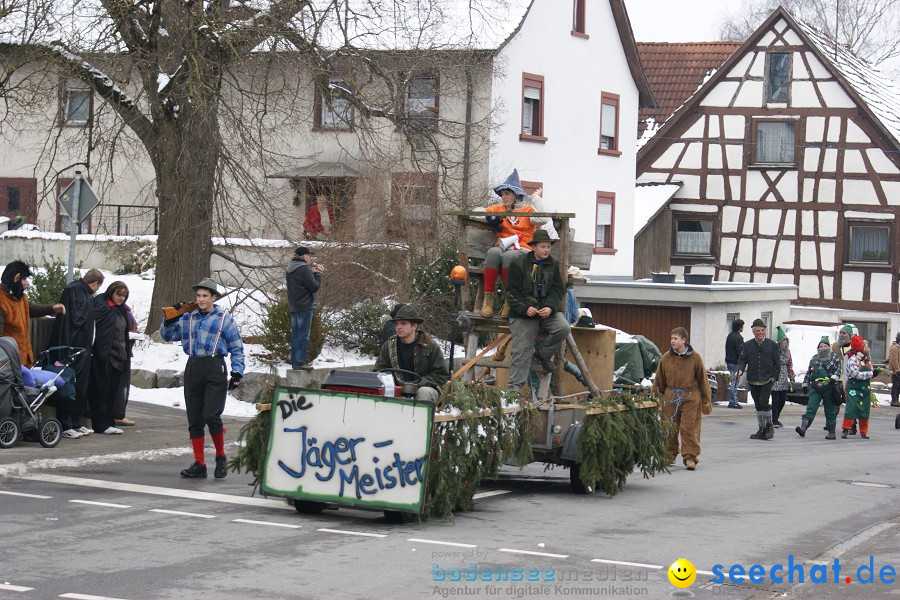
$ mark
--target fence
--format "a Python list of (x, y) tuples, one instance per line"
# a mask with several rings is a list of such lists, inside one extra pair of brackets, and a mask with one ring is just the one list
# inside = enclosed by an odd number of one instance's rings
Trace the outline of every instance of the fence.
[(158, 208), (153, 206), (144, 206), (109, 204), (101, 204), (92, 215), (93, 232), (100, 234), (123, 235), (158, 235)]

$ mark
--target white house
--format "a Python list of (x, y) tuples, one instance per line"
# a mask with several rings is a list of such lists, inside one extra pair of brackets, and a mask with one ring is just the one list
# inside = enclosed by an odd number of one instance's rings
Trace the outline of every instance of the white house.
[[(517, 167), (529, 190), (542, 186), (549, 210), (575, 213), (576, 240), (595, 245), (592, 273), (630, 277), (633, 259), (633, 206), (636, 151), (635, 130), (639, 105), (652, 106), (623, 0), (481, 0), (494, 10), (469, 14), (470, 0), (448, 0), (441, 4), (445, 25), (428, 30), (430, 52), (443, 48), (433, 62), (416, 47), (417, 40), (392, 38), (394, 29), (383, 23), (354, 38), (373, 61), (400, 72), (405, 111), (428, 122), (440, 150), (440, 159), (418, 147), (416, 139), (382, 117), (362, 117), (332, 90), (345, 84), (355, 73), (314, 74), (298, 62), (280, 61), (273, 76), (271, 63), (250, 56), (241, 66), (239, 76), (251, 83), (267, 68), (270, 86), (296, 90), (276, 127), (274, 115), (263, 117), (277, 134), (265, 145), (266, 161), (247, 156), (246, 175), (263, 192), (268, 204), (241, 200), (240, 190), (233, 189), (237, 204), (220, 211), (221, 234), (248, 237), (304, 237), (302, 223), (317, 194), (324, 193), (334, 214), (333, 240), (406, 240), (414, 230), (429, 235), (440, 227), (442, 210), (474, 207), (495, 201), (489, 189)], [(70, 165), (85, 161), (90, 123), (115, 123), (101, 101), (76, 80), (58, 80), (57, 98), (13, 133), (8, 124), (0, 151), (0, 215), (24, 215), (46, 230), (65, 230), (55, 197), (75, 171)], [(92, 165), (106, 160), (107, 168), (83, 169), (104, 203), (88, 225), (90, 231), (106, 233), (152, 233), (155, 204), (154, 176), (143, 150), (108, 146), (93, 150)], [(46, 152), (51, 140), (59, 140), (57, 153)]]

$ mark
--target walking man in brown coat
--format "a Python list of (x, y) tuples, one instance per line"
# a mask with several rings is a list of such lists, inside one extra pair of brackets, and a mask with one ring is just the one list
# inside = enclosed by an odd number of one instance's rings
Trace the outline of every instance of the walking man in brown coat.
[(663, 412), (669, 421), (667, 434), (669, 459), (674, 462), (676, 456), (681, 453), (686, 470), (695, 470), (699, 462), (701, 425), (701, 414), (712, 414), (711, 391), (702, 359), (688, 343), (688, 333), (686, 329), (679, 327), (672, 330), (670, 337), (671, 350), (663, 355), (654, 379), (653, 393), (663, 394), (664, 400)]

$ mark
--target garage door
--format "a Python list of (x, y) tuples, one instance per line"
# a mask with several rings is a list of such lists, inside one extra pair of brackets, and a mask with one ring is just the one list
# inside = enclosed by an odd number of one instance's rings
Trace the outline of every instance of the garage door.
[(585, 307), (590, 309), (596, 323), (614, 327), (632, 334), (640, 334), (654, 342), (662, 351), (666, 351), (670, 346), (670, 331), (676, 327), (683, 327), (690, 331), (691, 323), (690, 307), (625, 305), (619, 304), (604, 304), (584, 303)]

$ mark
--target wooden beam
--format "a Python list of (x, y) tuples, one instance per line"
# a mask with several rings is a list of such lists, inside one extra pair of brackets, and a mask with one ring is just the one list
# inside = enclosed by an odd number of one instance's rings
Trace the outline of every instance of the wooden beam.
[(468, 371), (471, 367), (475, 365), (478, 360), (488, 352), (498, 346), (505, 341), (505, 339), (509, 337), (509, 334), (502, 334), (473, 358), (471, 359), (462, 367), (451, 376), (451, 380), (456, 379), (461, 375)]

